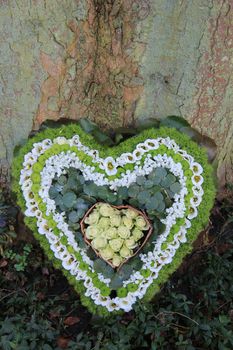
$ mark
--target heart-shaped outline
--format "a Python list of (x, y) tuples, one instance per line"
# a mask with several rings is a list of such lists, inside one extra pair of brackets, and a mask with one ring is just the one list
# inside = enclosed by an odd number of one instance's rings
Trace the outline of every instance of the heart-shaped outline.
[[(144, 140), (150, 142), (156, 139), (156, 141), (167, 140), (173, 150), (177, 151), (180, 147), (175, 142), (179, 142), (183, 150), (173, 158), (180, 160), (181, 154), (186, 162), (190, 160), (193, 167), (199, 169), (197, 164), (201, 163), (203, 170), (204, 179), (203, 188), (203, 200), (199, 203), (199, 220), (194, 219), (195, 227), (186, 222), (186, 228), (188, 232), (188, 245), (183, 244), (181, 250), (178, 246), (172, 257), (171, 261), (167, 260), (165, 265), (170, 267), (167, 269), (163, 270), (163, 274), (156, 272), (154, 267), (154, 280), (143, 284), (143, 293), (128, 291), (127, 297), (116, 297), (113, 301), (99, 294), (96, 300), (97, 292), (95, 286), (90, 294), (90, 288), (85, 291), (86, 298), (83, 298), (83, 302), (89, 306), (94, 311), (96, 304), (101, 304), (102, 308), (97, 308), (99, 312), (106, 313), (106, 309), (110, 311), (122, 309), (126, 311), (130, 310), (137, 299), (145, 296), (149, 299), (151, 291), (156, 291), (160, 283), (167, 279), (166, 273), (169, 274), (177, 268), (183, 257), (190, 249), (190, 244), (196, 237), (198, 233), (208, 220), (209, 212), (212, 206), (215, 192), (212, 175), (212, 169), (208, 164), (205, 152), (201, 149), (187, 137), (174, 130), (166, 128), (160, 129), (152, 129), (145, 131), (141, 134), (121, 144), (113, 150), (113, 154), (114, 158), (108, 156), (103, 159), (102, 168), (106, 167), (110, 160), (116, 166), (117, 155), (124, 153), (120, 158), (121, 166), (127, 163), (132, 164), (132, 156), (137, 158), (136, 150), (138, 145), (142, 144)], [(26, 177), (20, 179), (24, 190), (25, 182), (30, 171), (25, 172), (25, 168), (35, 160), (34, 169), (40, 171), (41, 169), (37, 162), (36, 153), (43, 151), (43, 146), (49, 155), (48, 149), (51, 144), (49, 140), (44, 140), (47, 136), (54, 140), (59, 135), (65, 135), (56, 140), (60, 145), (56, 145), (57, 152), (61, 153), (59, 149), (61, 145), (62, 152), (67, 151), (67, 147), (65, 138), (70, 136), (79, 135), (76, 139), (76, 148), (78, 145), (80, 153), (79, 137), (87, 145), (94, 149), (86, 156), (96, 158), (98, 153), (106, 155), (106, 150), (102, 147), (95, 144), (94, 140), (90, 136), (85, 134), (77, 125), (72, 125), (53, 130), (47, 130), (37, 135), (34, 139), (30, 140), (27, 145), (22, 148), (19, 155), (14, 162), (13, 172), (15, 181), (14, 188), (18, 193), (19, 204), (25, 209), (25, 205), (21, 190), (17, 181), (23, 172)], [(43, 236), (36, 234), (50, 257), (52, 252), (48, 250), (48, 246), (45, 241)], [(32, 229), (36, 232), (35, 221), (33, 217), (26, 221)], [(83, 290), (69, 274), (69, 279), (73, 282), (78, 290)], [(132, 172), (126, 170), (125, 179), (132, 177)], [(85, 281), (84, 286), (88, 287), (91, 283), (91, 278)], [(86, 153), (91, 150), (84, 145), (82, 151)], [(30, 154), (30, 150), (33, 149), (33, 144), (42, 142), (43, 144), (35, 145), (34, 150)], [(117, 174), (113, 172), (109, 176), (112, 180)], [(182, 230), (179, 230), (176, 237), (180, 235), (182, 241)], [(83, 279), (83, 271), (76, 277)], [(81, 253), (84, 263), (88, 263), (86, 258)], [(148, 282), (148, 277), (144, 277), (143, 282)], [(104, 278), (100, 281), (103, 283), (108, 283)], [(187, 149), (192, 154), (191, 158), (187, 153)], [(69, 266), (64, 266), (64, 261), (62, 261), (63, 266), (66, 270)], [(163, 141), (160, 150), (162, 146), (164, 152), (168, 149), (164, 149)], [(193, 187), (189, 178), (188, 185)], [(90, 302), (89, 295), (95, 302)], [(83, 154), (79, 153), (79, 157), (83, 158)], [(186, 167), (186, 173), (191, 171)], [(76, 243), (71, 239), (71, 245)], [(132, 284), (132, 279), (126, 285)], [(103, 173), (103, 168), (98, 170)], [(124, 148), (129, 152), (123, 152)], [(193, 162), (193, 155), (196, 162)], [(177, 255), (177, 250), (179, 253), (179, 258)], [(172, 260), (174, 264), (169, 264)], [(118, 301), (118, 306), (114, 306)], [(194, 181), (195, 175), (192, 176)], [(22, 164), (24, 168), (21, 170)], [(70, 158), (71, 153), (68, 153)], [(35, 175), (33, 180), (36, 180)], [(42, 154), (41, 158), (44, 159)], [(115, 167), (113, 167), (115, 172)]]

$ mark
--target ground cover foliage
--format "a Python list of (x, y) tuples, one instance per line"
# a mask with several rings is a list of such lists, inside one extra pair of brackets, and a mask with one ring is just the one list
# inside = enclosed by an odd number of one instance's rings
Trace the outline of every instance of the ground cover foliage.
[[(116, 316), (105, 319), (90, 315), (81, 304), (77, 295), (60, 272), (54, 269), (43, 253), (36, 242), (29, 244), (21, 240), (6, 243), (0, 262), (0, 305), (1, 309), (0, 320), (0, 348), (4, 350), (51, 349), (96, 349), (116, 350), (121, 349), (211, 349), (230, 350), (233, 346), (232, 322), (233, 318), (233, 277), (231, 272), (233, 268), (232, 211), (232, 198), (221, 202), (217, 202), (212, 215), (210, 229), (202, 234), (191, 256), (187, 257), (181, 267), (150, 304), (139, 305), (135, 311), (128, 313), (123, 316)], [(21, 268), (17, 268), (21, 260)]]
[[(20, 350), (34, 349), (39, 350), (64, 349), (80, 350), (101, 349), (105, 350), (174, 349), (182, 350), (207, 349), (232, 350), (233, 346), (233, 298), (233, 186), (229, 186), (223, 194), (225, 199), (217, 200), (210, 219), (209, 228), (201, 234), (191, 255), (186, 257), (182, 265), (173, 275), (150, 304), (139, 304), (135, 310), (120, 316), (105, 318), (93, 316), (81, 305), (78, 295), (69, 284), (60, 271), (54, 269), (49, 261), (44, 255), (37, 242), (32, 239), (32, 235), (27, 233), (25, 227), (20, 224), (21, 220), (16, 220), (17, 210), (0, 195), (0, 341), (0, 349), (5, 350), (15, 349)], [(110, 143), (110, 138), (102, 141)], [(15, 227), (18, 235), (14, 232)], [(121, 131), (119, 135), (125, 134)]]

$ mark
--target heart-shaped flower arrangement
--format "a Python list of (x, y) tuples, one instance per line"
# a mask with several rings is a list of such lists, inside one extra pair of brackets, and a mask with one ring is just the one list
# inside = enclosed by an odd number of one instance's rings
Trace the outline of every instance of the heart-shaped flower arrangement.
[[(172, 128), (148, 129), (113, 148), (106, 148), (97, 144), (93, 138), (76, 125), (71, 124), (57, 129), (48, 129), (41, 132), (27, 142), (20, 150), (13, 163), (13, 189), (17, 194), (18, 202), (25, 213), (25, 222), (33, 231), (49, 258), (53, 260), (54, 266), (62, 270), (70, 282), (79, 293), (83, 304), (92, 312), (105, 315), (111, 312), (129, 311), (139, 299), (146, 301), (150, 300), (160, 287), (178, 267), (184, 257), (192, 250), (192, 243), (208, 222), (209, 214), (213, 204), (215, 193), (212, 168), (208, 163), (206, 152), (186, 136)], [(148, 230), (141, 230), (144, 224), (140, 218), (137, 225), (128, 212), (128, 221), (112, 211), (108, 221), (90, 215), (97, 202), (107, 202), (113, 208), (132, 208), (148, 218), (153, 227), (153, 233), (147, 238)], [(100, 239), (94, 241), (94, 234), (99, 234)], [(108, 211), (106, 205), (101, 215)], [(121, 257), (126, 259), (122, 265)], [(88, 225), (93, 228), (87, 230)]]

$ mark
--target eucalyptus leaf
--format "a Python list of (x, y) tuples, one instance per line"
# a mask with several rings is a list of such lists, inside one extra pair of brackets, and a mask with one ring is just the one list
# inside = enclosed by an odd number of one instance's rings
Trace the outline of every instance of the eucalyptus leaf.
[(124, 280), (128, 279), (132, 273), (133, 272), (133, 268), (129, 265), (128, 264), (124, 264), (120, 269), (118, 272), (118, 275)]
[(138, 176), (136, 180), (136, 183), (141, 186), (145, 183), (145, 177), (143, 176)]
[(92, 134), (94, 137), (98, 142), (98, 143), (103, 144), (107, 146), (110, 146), (114, 144), (113, 140), (107, 135), (99, 130), (98, 131), (97, 129), (93, 131)]
[(67, 181), (67, 177), (65, 175), (61, 175), (58, 179), (58, 183), (63, 186), (65, 185)]
[(165, 177), (166, 175), (167, 177), (167, 172), (165, 168), (161, 167), (159, 167), (155, 169), (154, 172), (154, 177), (156, 177), (160, 178), (160, 179)]
[(137, 270), (141, 269), (141, 268), (143, 265), (143, 263), (139, 257), (140, 256), (136, 256), (134, 257), (130, 259), (128, 259), (130, 260), (126, 263), (131, 266), (132, 269)]
[(59, 193), (58, 189), (54, 186), (51, 186), (49, 190), (49, 196), (51, 199), (55, 199), (58, 195)]
[(70, 212), (68, 217), (71, 222), (75, 223), (79, 221), (80, 217), (79, 213), (76, 211), (72, 211)]
[(104, 273), (105, 270), (107, 266), (107, 262), (106, 264), (102, 259), (97, 258), (94, 262), (93, 265), (94, 270), (98, 273)]
[(152, 180), (147, 180), (146, 182), (145, 180), (144, 187), (148, 189), (153, 187), (154, 183)]
[(63, 204), (63, 198), (60, 194), (56, 196), (54, 200), (55, 201), (55, 205), (57, 206), (61, 206), (59, 205)]
[(115, 274), (113, 278), (111, 280), (109, 287), (114, 290), (115, 290), (123, 286), (123, 280), (121, 276), (118, 275), (120, 274)]
[(150, 193), (148, 191), (144, 190), (145, 191), (140, 192), (137, 197), (137, 198), (140, 203), (145, 204), (149, 199), (150, 201)]
[(96, 260), (97, 258), (97, 256), (93, 249), (90, 247), (89, 247), (86, 252), (87, 256), (92, 260)]
[(165, 210), (165, 206), (166, 207), (164, 202), (162, 201), (160, 201), (158, 207), (157, 206), (157, 211), (161, 213), (162, 212)]
[(153, 196), (152, 198), (151, 196), (150, 201), (147, 202), (146, 205), (145, 204), (147, 210), (156, 210), (159, 204), (159, 203), (158, 201), (153, 199)]
[(66, 207), (69, 208), (73, 207), (77, 198), (77, 197), (74, 192), (68, 192), (64, 194), (63, 198), (63, 202)]
[(121, 187), (118, 189), (117, 194), (118, 198), (125, 199), (127, 199), (128, 195), (128, 188), (124, 186), (122, 187)]
[(81, 233), (79, 232), (75, 232), (75, 237), (78, 243), (79, 247), (83, 249), (88, 248), (87, 244), (85, 242)]
[(151, 200), (155, 200), (159, 202), (163, 201), (164, 198), (162, 194), (160, 193), (162, 192), (156, 192), (152, 198), (154, 198)]
[(140, 191), (140, 187), (138, 185), (134, 184), (133, 184), (129, 186), (128, 193), (129, 196), (134, 198), (137, 197), (137, 196)]
[(175, 193), (179, 193), (181, 189), (181, 184), (177, 182), (173, 183), (170, 187), (170, 190)]

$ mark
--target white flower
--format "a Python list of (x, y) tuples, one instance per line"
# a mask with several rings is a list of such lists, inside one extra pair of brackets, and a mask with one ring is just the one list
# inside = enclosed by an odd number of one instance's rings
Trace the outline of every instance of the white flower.
[(202, 176), (200, 175), (193, 175), (191, 178), (194, 185), (198, 185), (198, 186), (202, 185), (202, 184), (204, 180)]
[(54, 139), (53, 142), (58, 144), (61, 145), (69, 143), (68, 142), (68, 140), (64, 137), (58, 137)]
[(202, 197), (198, 196), (200, 197), (196, 196), (194, 196), (194, 197), (190, 199), (190, 204), (193, 206), (198, 207), (200, 204), (202, 200)]
[(144, 151), (143, 153), (142, 149), (137, 149), (135, 150), (134, 150), (132, 155), (135, 161), (140, 160), (142, 158)]
[(144, 143), (146, 142), (137, 144), (136, 149), (140, 149), (142, 153), (143, 152), (144, 153), (148, 151), (149, 149), (148, 145), (147, 145)]
[(69, 256), (68, 256), (62, 260), (62, 265), (66, 270), (70, 270), (76, 266), (76, 262), (74, 258), (75, 257)]
[(190, 166), (191, 169), (195, 175), (199, 175), (202, 174), (203, 170), (202, 166), (200, 164), (196, 162), (192, 162)]
[(159, 146), (159, 144), (157, 140), (155, 139), (147, 139), (144, 143), (147, 148), (147, 149), (151, 150), (152, 149), (157, 149)]
[(188, 219), (192, 219), (196, 217), (198, 213), (197, 208), (194, 206), (190, 206), (189, 210)]
[(192, 187), (193, 193), (194, 195), (198, 197), (202, 197), (204, 193), (204, 192), (201, 186), (197, 185), (196, 185)]
[(127, 312), (131, 311), (132, 307), (132, 305), (135, 301), (135, 298), (130, 297), (132, 296), (128, 296), (123, 298), (116, 297), (115, 299), (115, 303), (119, 305), (119, 308), (125, 311), (126, 312)]
[(117, 173), (117, 169), (115, 160), (111, 157), (107, 157), (103, 162), (103, 166), (105, 171), (109, 176), (114, 175)]
[(133, 153), (124, 153), (119, 157), (117, 158), (117, 162), (118, 164), (123, 166), (124, 165), (128, 163), (135, 163), (135, 159), (133, 155), (131, 154)]

